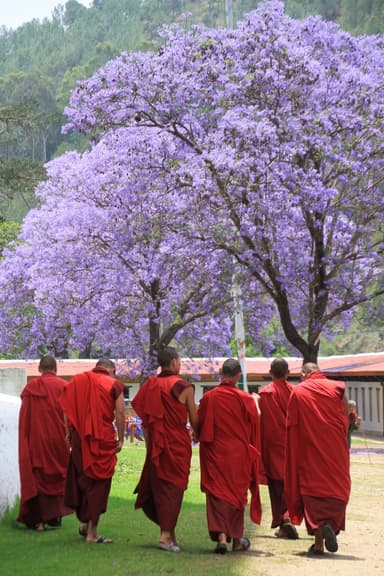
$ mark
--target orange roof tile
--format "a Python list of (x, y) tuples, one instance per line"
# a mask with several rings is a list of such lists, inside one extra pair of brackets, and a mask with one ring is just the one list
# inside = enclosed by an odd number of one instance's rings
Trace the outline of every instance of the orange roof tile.
[[(378, 353), (341, 356), (319, 357), (318, 362), (320, 369), (331, 374), (347, 376), (384, 376), (384, 352)], [(186, 373), (197, 375), (203, 380), (214, 380), (225, 358), (206, 359), (202, 358), (182, 359), (181, 373)], [(96, 365), (96, 359), (65, 359), (58, 361), (58, 375), (65, 378), (69, 378), (78, 373), (90, 370)], [(257, 380), (268, 376), (272, 358), (246, 358), (248, 380)], [(38, 375), (38, 366), (39, 360), (0, 360), (0, 368), (25, 368), (27, 373), (27, 379)], [(288, 358), (291, 377), (299, 376), (302, 363), (302, 358)], [(124, 360), (117, 360), (118, 375), (127, 376)], [(137, 377), (131, 379), (137, 382)]]

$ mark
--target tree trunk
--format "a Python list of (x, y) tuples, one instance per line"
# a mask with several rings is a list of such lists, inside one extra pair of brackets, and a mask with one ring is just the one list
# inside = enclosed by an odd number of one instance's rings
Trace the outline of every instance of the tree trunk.
[(282, 292), (277, 295), (276, 301), (279, 313), (282, 328), (287, 339), (301, 354), (303, 358), (303, 363), (312, 362), (317, 363), (319, 349), (320, 343), (318, 339), (315, 344), (311, 343), (309, 339), (306, 341), (297, 330), (293, 323), (290, 315), (289, 304), (285, 294)]

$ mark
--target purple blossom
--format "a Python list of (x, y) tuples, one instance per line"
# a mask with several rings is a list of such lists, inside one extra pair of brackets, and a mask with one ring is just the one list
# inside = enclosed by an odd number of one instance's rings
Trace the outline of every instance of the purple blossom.
[[(271, 1), (261, 4), (232, 30), (167, 26), (160, 32), (164, 43), (161, 52), (123, 54), (77, 85), (68, 108), (65, 131), (77, 130), (89, 133), (97, 144), (81, 156), (75, 153), (67, 154), (48, 165), (49, 180), (38, 188), (41, 207), (27, 216), (21, 236), (27, 243), (9, 256), (6, 265), (18, 268), (37, 313), (36, 334), (48, 332), (55, 338), (54, 325), (67, 328), (69, 346), (80, 348), (91, 342), (95, 346), (140, 355), (152, 352), (148, 331), (159, 325), (164, 333), (176, 332), (193, 353), (210, 345), (216, 351), (228, 344), (229, 293), (234, 261), (240, 266), (249, 329), (253, 338), (262, 338), (267, 325), (277, 313), (285, 339), (307, 359), (316, 359), (320, 337), (358, 305), (383, 292), (382, 255), (384, 118), (382, 37), (352, 37), (337, 26), (312, 17), (300, 22), (286, 16), (282, 2)], [(24, 253), (34, 254), (28, 271), (19, 269)], [(44, 262), (47, 279), (41, 279), (37, 254)], [(58, 306), (51, 305), (54, 293)]]

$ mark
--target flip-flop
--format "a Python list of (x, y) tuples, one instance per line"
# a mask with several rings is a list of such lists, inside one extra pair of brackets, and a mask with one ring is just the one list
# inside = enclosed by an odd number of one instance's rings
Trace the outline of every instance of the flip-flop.
[(322, 528), (322, 534), (324, 538), (325, 544), (326, 549), (330, 552), (334, 553), (337, 552), (338, 548), (338, 544), (337, 542), (336, 535), (333, 529), (329, 524), (325, 524)]
[(85, 538), (86, 536), (87, 538), (87, 528), (86, 528), (82, 526), (80, 526), (78, 530), (79, 535)]
[(95, 540), (88, 540), (87, 538), (86, 542), (92, 544), (92, 543), (99, 544), (108, 544), (112, 543), (112, 539), (107, 538), (102, 536), (97, 536), (97, 539)]
[(321, 550), (316, 549), (314, 544), (313, 543), (309, 549), (308, 548), (307, 555), (310, 556), (323, 556), (324, 554), (325, 553)]
[(282, 530), (285, 535), (286, 538), (294, 540), (299, 538), (296, 528), (289, 522), (284, 522), (280, 529)]
[(161, 542), (159, 542), (157, 546), (158, 549), (166, 551), (175, 552), (180, 552), (180, 547), (176, 544), (173, 542), (169, 543), (169, 544)]
[(240, 540), (241, 547), (239, 548), (233, 548), (232, 551), (235, 552), (242, 552), (247, 551), (250, 547), (250, 541), (248, 538), (244, 537), (243, 536)]
[(98, 536), (97, 541), (96, 539), (95, 543), (99, 543), (108, 544), (113, 542), (112, 539), (101, 536)]
[(226, 554), (227, 550), (227, 548), (226, 544), (222, 543), (218, 543), (215, 549), (214, 548), (214, 553), (223, 555)]

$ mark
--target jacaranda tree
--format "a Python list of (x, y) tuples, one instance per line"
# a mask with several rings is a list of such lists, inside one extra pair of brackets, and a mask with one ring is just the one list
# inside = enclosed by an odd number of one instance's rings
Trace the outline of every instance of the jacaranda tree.
[[(317, 359), (320, 336), (340, 321), (347, 323), (354, 308), (383, 292), (383, 125), (384, 111), (383, 72), (384, 54), (382, 37), (352, 37), (333, 24), (314, 17), (299, 22), (288, 17), (281, 2), (265, 2), (234, 29), (210, 30), (198, 27), (188, 30), (173, 26), (163, 30), (164, 44), (157, 54), (124, 54), (101, 69), (87, 82), (79, 83), (67, 112), (69, 120), (66, 128), (88, 132), (96, 138), (122, 127), (136, 127), (142, 135), (156, 128), (159, 134), (167, 134), (179, 150), (179, 162), (175, 165), (173, 176), (189, 225), (183, 232), (192, 240), (197, 238), (213, 249), (224, 250), (240, 264), (245, 274), (260, 285), (274, 303), (286, 338), (302, 355), (305, 361)], [(159, 163), (168, 157), (168, 148), (163, 148)]]
[[(122, 309), (139, 315), (140, 305), (154, 307), (142, 285), (150, 286), (151, 270), (164, 270), (165, 264), (179, 257), (192, 265), (184, 277), (180, 266), (173, 289), (162, 289), (173, 315), (175, 293), (188, 294), (188, 286), (197, 285), (194, 307), (200, 302), (199, 291), (205, 287), (210, 304), (226, 293), (223, 275), (229, 283), (233, 267), (240, 271), (250, 328), (263, 326), (271, 317), (273, 304), (288, 342), (297, 349), (306, 361), (316, 360), (321, 335), (332, 330), (335, 322), (348, 322), (354, 307), (383, 293), (383, 182), (384, 54), (382, 37), (352, 37), (336, 26), (313, 17), (299, 22), (285, 15), (282, 2), (264, 2), (232, 30), (173, 26), (163, 29), (163, 47), (156, 53), (122, 54), (73, 91), (65, 129), (89, 133), (95, 143), (92, 151), (80, 157), (68, 155), (56, 160), (49, 169), (49, 181), (40, 187), (41, 207), (24, 225), (25, 250), (46, 244), (44, 257), (49, 263), (47, 274), (56, 284), (42, 293), (37, 281), (23, 284), (33, 291), (34, 301), (44, 318), (50, 318), (51, 294), (65, 294), (65, 319), (72, 303), (71, 332), (77, 324), (79, 333), (96, 322), (88, 336), (113, 340), (108, 330), (100, 284), (105, 285), (111, 269), (111, 293), (119, 312), (119, 288), (115, 276), (141, 295), (135, 304)], [(68, 271), (76, 258), (86, 258), (82, 299), (90, 302), (89, 309), (75, 301), (81, 274), (73, 281)], [(146, 259), (148, 245), (151, 256), (146, 275), (136, 265)], [(84, 239), (95, 248), (83, 255)], [(73, 250), (64, 255), (62, 249), (72, 242)], [(131, 239), (131, 223), (140, 231)], [(199, 338), (210, 329), (206, 326), (195, 336)], [(225, 314), (225, 306), (219, 303), (220, 314)], [(121, 271), (124, 259), (130, 264)]]
[(158, 165), (159, 147), (168, 146), (166, 135), (157, 137), (148, 133), (139, 139), (136, 130), (116, 132), (106, 137), (87, 154), (69, 153), (47, 165), (49, 178), (37, 191), (41, 207), (30, 212), (25, 220), (21, 236), (23, 243), (8, 254), (2, 273), (2, 325), (9, 328), (1, 331), (3, 346), (10, 348), (22, 340), (25, 353), (35, 355), (42, 344), (61, 355), (69, 350), (79, 350), (92, 356), (102, 353), (132, 359), (131, 369), (140, 372), (156, 367), (156, 351), (176, 339), (183, 352), (190, 355), (208, 355), (229, 352), (230, 325), (227, 304), (230, 299), (231, 262), (224, 252), (221, 256), (198, 241), (190, 244), (181, 232), (188, 224), (177, 219), (177, 193), (168, 177), (172, 166)]

